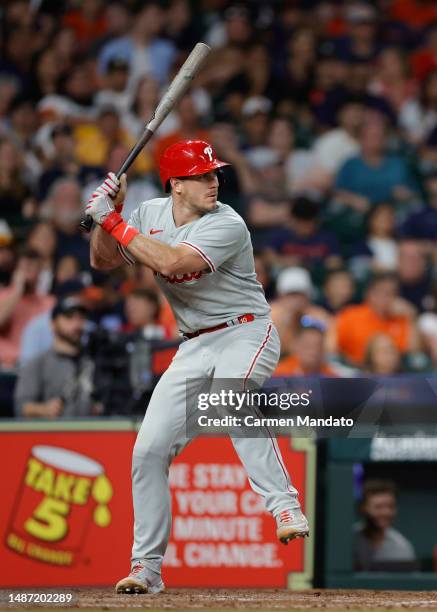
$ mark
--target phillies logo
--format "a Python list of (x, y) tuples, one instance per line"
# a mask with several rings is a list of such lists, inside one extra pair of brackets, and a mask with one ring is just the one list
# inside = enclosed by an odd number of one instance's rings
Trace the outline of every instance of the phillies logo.
[(176, 284), (185, 283), (199, 280), (204, 274), (203, 270), (198, 272), (194, 272), (190, 273), (180, 274), (169, 276), (159, 274), (160, 277), (167, 282), (172, 284)]
[(204, 153), (209, 157), (209, 161), (212, 162), (213, 160), (213, 151), (211, 147), (209, 146), (208, 146), (204, 148)]

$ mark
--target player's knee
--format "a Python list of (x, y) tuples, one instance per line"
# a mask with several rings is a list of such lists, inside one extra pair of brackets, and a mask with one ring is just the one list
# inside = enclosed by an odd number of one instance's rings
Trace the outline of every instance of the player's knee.
[(146, 464), (149, 468), (154, 465), (158, 466), (165, 465), (168, 461), (168, 454), (164, 445), (162, 447), (154, 441), (136, 441), (133, 452), (133, 461), (132, 459), (133, 470), (136, 466), (141, 467)]

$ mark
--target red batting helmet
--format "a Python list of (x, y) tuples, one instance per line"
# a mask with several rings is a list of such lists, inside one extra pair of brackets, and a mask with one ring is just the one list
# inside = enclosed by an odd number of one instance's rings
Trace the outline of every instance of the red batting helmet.
[(167, 184), (169, 179), (175, 177), (183, 177), (200, 175), (230, 164), (217, 159), (215, 151), (209, 143), (201, 140), (188, 140), (181, 141), (169, 146), (164, 152), (160, 160), (160, 177), (165, 190), (167, 191)]

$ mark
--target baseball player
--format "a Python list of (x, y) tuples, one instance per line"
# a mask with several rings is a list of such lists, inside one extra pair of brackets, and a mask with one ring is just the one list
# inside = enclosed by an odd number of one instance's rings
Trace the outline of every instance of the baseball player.
[[(134, 516), (134, 537), (130, 574), (115, 585), (118, 593), (156, 593), (162, 590), (161, 565), (170, 535), (171, 515), (168, 473), (171, 462), (189, 442), (186, 430), (186, 379), (198, 379), (200, 386), (206, 380), (235, 378), (261, 385), (272, 373), (277, 365), (280, 349), (279, 337), (270, 317), (270, 309), (256, 276), (250, 235), (243, 219), (229, 206), (218, 201), (218, 170), (227, 164), (219, 160), (210, 144), (198, 140), (177, 142), (167, 148), (160, 161), (160, 178), (168, 197), (142, 202), (126, 224), (119, 212), (126, 192), (126, 176), (122, 176), (120, 182), (112, 172), (91, 197), (85, 209), (97, 225), (91, 240), (91, 263), (98, 269), (113, 269), (124, 262), (138, 261), (152, 269), (172, 308), (184, 341), (154, 391), (134, 447), (132, 470)], [(284, 544), (294, 538), (308, 535), (308, 525), (285, 467), (276, 441), (272, 436), (252, 439), (239, 437), (231, 440), (246, 470), (253, 490), (263, 496), (266, 507), (277, 521), (277, 536)]]

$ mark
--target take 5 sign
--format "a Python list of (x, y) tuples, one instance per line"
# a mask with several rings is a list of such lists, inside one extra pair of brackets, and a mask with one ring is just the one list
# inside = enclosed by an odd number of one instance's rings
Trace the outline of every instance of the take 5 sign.
[(113, 488), (111, 482), (105, 474), (103, 466), (89, 457), (61, 447), (46, 445), (37, 445), (32, 447), (25, 468), (25, 472), (6, 534), (6, 543), (9, 548), (24, 556), (59, 566), (71, 566), (80, 552), (83, 539), (90, 522), (101, 527), (107, 527), (111, 522), (111, 514), (108, 505), (113, 495)]
[[(1, 540), (0, 549), (0, 587), (83, 585), (111, 585), (128, 573), (133, 523), (130, 474), (131, 454), (136, 432), (126, 430), (126, 421), (122, 421), (120, 431), (64, 431), (49, 431), (1, 432), (0, 464), (7, 467), (7, 488), (3, 491), (0, 509)], [(286, 548), (276, 540), (274, 520), (264, 509), (262, 499), (251, 490), (246, 474), (228, 438), (201, 438), (192, 442), (174, 463), (170, 472), (173, 513), (172, 537), (164, 561), (163, 576), (167, 586), (264, 587), (309, 586), (311, 582), (313, 538), (292, 542)], [(289, 439), (278, 440), (284, 460), (300, 493), (300, 499), (312, 523), (314, 487), (314, 447), (305, 440), (306, 446), (299, 450), (291, 448)]]

